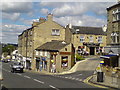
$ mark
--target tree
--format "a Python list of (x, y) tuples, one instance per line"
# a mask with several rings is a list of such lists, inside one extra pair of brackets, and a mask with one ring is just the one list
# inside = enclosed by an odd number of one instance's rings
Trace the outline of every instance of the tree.
[(10, 53), (16, 49), (16, 47), (12, 45), (7, 45), (4, 47), (2, 47), (2, 53), (3, 53), (7, 52), (9, 56), (10, 54), (12, 54)]

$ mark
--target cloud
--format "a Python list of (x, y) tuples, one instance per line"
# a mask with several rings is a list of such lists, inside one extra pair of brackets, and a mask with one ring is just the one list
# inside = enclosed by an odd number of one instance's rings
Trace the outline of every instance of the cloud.
[(52, 9), (54, 10), (52, 11), (55, 16), (65, 16), (68, 15), (66, 16), (71, 15), (79, 15), (83, 14), (87, 11), (87, 7), (85, 7), (86, 5), (86, 3), (65, 3), (60, 7)]
[(20, 13), (2, 13), (2, 17), (4, 19), (2, 20), (7, 19), (15, 21), (19, 19), (20, 15)]
[(39, 19), (35, 19), (27, 20), (23, 18), (19, 19), (23, 24), (28, 25), (32, 25), (34, 21), (35, 22), (39, 22)]
[(49, 10), (45, 8), (42, 8), (40, 11), (41, 14), (46, 15), (49, 13)]
[(2, 40), (2, 42), (16, 43), (17, 43), (18, 39), (17, 40), (18, 35), (22, 33), (22, 31), (30, 27), (28, 26), (22, 25), (8, 24), (2, 24), (2, 34), (0, 36)]
[(81, 16), (70, 16), (60, 17), (56, 18), (58, 17), (54, 17), (54, 21), (55, 21), (64, 26), (68, 24), (71, 24), (77, 26), (89, 26), (100, 27), (106, 24), (107, 24), (106, 20), (97, 18), (92, 16), (83, 15)]
[(2, 12), (11, 13), (26, 13), (31, 11), (32, 9), (32, 3), (30, 2), (2, 2)]
[(48, 7), (52, 7), (51, 13), (52, 12), (55, 16), (60, 17), (68, 15), (66, 16), (71, 16), (75, 15), (73, 16), (80, 15), (84, 14), (89, 11), (92, 12), (97, 15), (104, 15), (102, 16), (106, 15), (106, 8), (109, 6), (113, 5), (115, 2), (41, 2), (40, 4), (42, 8), (42, 6), (45, 7), (43, 6)]

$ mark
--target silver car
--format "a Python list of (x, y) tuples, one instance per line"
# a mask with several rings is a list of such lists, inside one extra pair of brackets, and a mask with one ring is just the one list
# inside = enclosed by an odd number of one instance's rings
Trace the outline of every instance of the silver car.
[(10, 71), (13, 72), (13, 73), (17, 71), (18, 71), (23, 73), (23, 69), (24, 69), (23, 65), (21, 63), (15, 62), (17, 63), (14, 63), (11, 65), (10, 66), (12, 70)]

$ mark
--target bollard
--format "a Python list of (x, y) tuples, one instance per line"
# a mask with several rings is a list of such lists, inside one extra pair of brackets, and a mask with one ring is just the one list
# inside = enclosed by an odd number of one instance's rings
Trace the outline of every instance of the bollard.
[(97, 82), (103, 82), (103, 72), (97, 72)]

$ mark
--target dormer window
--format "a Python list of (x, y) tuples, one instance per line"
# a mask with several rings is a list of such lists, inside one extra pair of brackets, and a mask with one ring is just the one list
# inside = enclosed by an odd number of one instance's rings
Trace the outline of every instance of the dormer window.
[(59, 36), (60, 34), (60, 30), (58, 29), (52, 29), (52, 35), (55, 36)]

